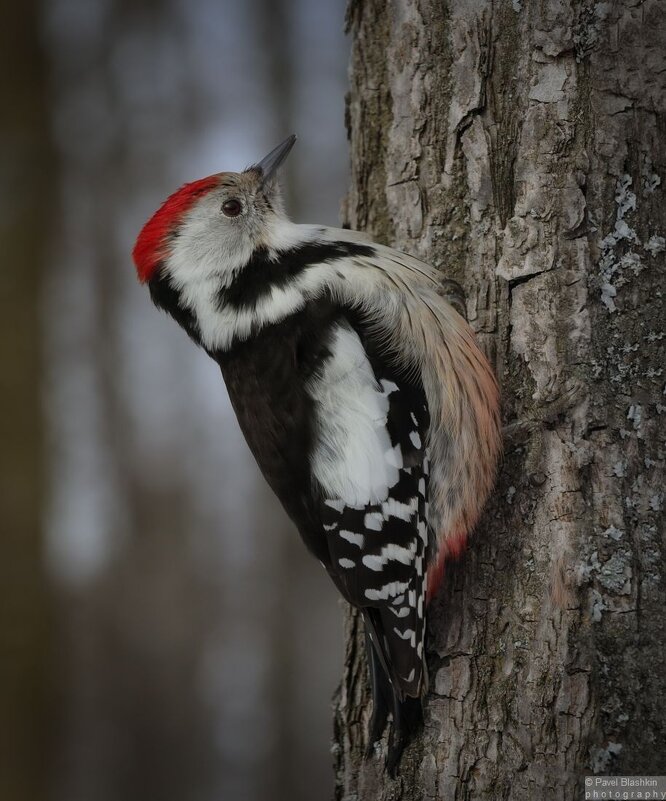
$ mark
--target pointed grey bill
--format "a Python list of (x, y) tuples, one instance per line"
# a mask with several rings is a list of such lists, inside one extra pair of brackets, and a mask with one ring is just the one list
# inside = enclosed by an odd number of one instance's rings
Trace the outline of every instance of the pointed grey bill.
[(292, 134), (274, 149), (257, 164), (249, 169), (260, 171), (261, 175), (261, 182), (262, 186), (272, 179), (281, 165), (285, 161), (297, 139), (296, 135)]

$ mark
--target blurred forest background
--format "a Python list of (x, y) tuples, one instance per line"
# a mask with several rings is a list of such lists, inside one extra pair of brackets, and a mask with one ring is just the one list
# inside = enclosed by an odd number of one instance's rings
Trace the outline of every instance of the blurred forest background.
[(4, 801), (68, 801), (325, 799), (332, 793), (330, 700), (341, 671), (342, 625), (335, 592), (264, 484), (237, 428), (218, 368), (154, 307), (135, 277), (129, 251), (142, 224), (168, 194), (184, 182), (225, 169), (241, 169), (261, 157), (292, 131), (300, 136), (285, 177), (288, 208), (298, 221), (335, 224), (347, 180), (347, 154), (343, 122), (348, 46), (343, 34), (344, 0), (45, 0), (4, 1), (0, 31), (2, 110), (0, 120), (1, 363), (0, 544), (0, 797)]

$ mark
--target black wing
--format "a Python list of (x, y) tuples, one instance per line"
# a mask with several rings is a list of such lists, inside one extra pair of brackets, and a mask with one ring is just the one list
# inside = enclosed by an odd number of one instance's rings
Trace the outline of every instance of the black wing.
[(382, 502), (351, 506), (329, 498), (322, 501), (322, 521), (330, 555), (329, 573), (347, 601), (363, 610), (368, 630), (386, 671), (402, 695), (419, 696), (425, 684), (424, 652), (426, 579), (428, 470), (426, 442), (429, 419), (425, 396), (420, 385), (399, 372), (383, 359), (361, 328), (359, 332), (377, 380), (388, 397), (389, 409), (386, 424), (392, 446), (402, 454), (402, 462), (397, 483), (388, 489), (388, 495)]
[[(264, 476), (299, 529), (306, 544), (325, 567), (345, 598), (362, 610), (386, 672), (403, 695), (418, 696), (424, 687), (423, 648), (426, 577), (428, 468), (426, 452), (428, 413), (424, 392), (419, 383), (390, 364), (358, 318), (332, 304), (319, 301), (277, 325), (269, 326), (228, 352), (212, 354), (220, 364), (239, 423)], [(353, 330), (360, 340), (377, 392), (386, 396), (388, 409), (384, 425), (394, 451), (401, 457), (396, 481), (377, 502), (349, 504), (317, 483), (312, 468), (312, 458), (323, 413), (311, 391), (312, 381), (325, 380), (327, 362), (334, 358), (334, 332), (341, 327)]]

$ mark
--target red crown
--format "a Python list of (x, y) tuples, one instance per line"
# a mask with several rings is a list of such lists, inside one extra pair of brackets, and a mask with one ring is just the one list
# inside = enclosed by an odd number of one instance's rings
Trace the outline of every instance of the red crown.
[(184, 185), (171, 195), (167, 199), (143, 227), (138, 237), (132, 253), (133, 258), (139, 279), (142, 283), (149, 281), (154, 276), (166, 254), (165, 247), (168, 235), (172, 232), (184, 215), (192, 206), (196, 200), (217, 186), (219, 180), (217, 176), (210, 176)]

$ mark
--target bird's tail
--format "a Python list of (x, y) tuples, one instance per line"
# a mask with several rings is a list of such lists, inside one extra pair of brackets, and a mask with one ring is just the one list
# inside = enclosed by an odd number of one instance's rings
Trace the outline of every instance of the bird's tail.
[(366, 651), (370, 678), (373, 708), (369, 729), (366, 755), (372, 755), (381, 739), (388, 717), (392, 717), (386, 761), (387, 770), (391, 776), (395, 776), (402, 753), (423, 723), (423, 715), (421, 697), (427, 687), (427, 672), (423, 655), (417, 656), (415, 649), (405, 650), (391, 646), (386, 634), (390, 621), (384, 620), (384, 611), (388, 614), (390, 610), (367, 608), (363, 610), (366, 633)]

